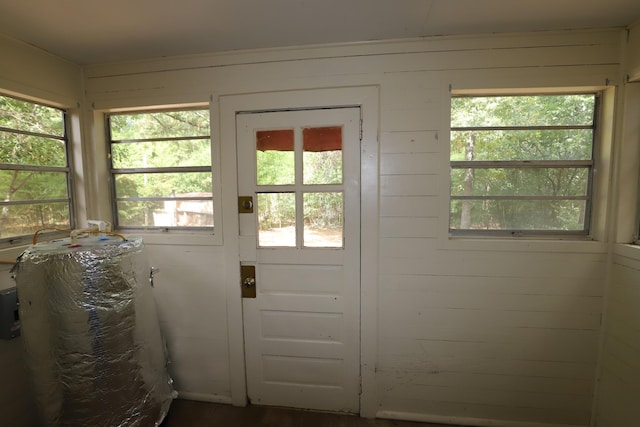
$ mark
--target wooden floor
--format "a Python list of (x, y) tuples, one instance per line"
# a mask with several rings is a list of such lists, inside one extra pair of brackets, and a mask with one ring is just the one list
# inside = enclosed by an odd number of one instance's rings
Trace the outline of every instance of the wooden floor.
[(237, 407), (226, 405), (177, 399), (172, 402), (171, 408), (161, 427), (244, 427), (261, 426), (284, 427), (420, 427), (444, 427), (440, 424), (421, 423), (391, 420), (374, 420), (362, 418), (355, 416), (290, 409), (257, 406)]

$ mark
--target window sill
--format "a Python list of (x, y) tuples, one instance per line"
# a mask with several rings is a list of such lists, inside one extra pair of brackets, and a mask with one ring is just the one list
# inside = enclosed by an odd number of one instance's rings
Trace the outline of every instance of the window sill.
[(640, 260), (640, 245), (627, 243), (628, 244), (621, 244), (619, 243), (614, 245), (613, 251), (614, 255), (620, 256), (635, 260)]
[(127, 237), (138, 237), (142, 238), (144, 244), (151, 245), (179, 245), (202, 246), (218, 246), (222, 245), (222, 237), (216, 234), (212, 234), (205, 232), (195, 232), (173, 231), (168, 232), (158, 231), (125, 230), (117, 231)]
[(444, 240), (440, 249), (448, 250), (486, 251), (509, 252), (541, 252), (564, 253), (606, 253), (608, 250), (608, 244), (603, 242), (595, 241), (588, 237), (566, 237), (552, 236), (530, 237), (512, 237), (514, 238), (480, 236), (476, 237), (470, 236), (449, 236)]

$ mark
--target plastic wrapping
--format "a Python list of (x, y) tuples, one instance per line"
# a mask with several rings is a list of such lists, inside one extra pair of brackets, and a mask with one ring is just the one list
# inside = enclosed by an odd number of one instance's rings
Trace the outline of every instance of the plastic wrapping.
[(123, 240), (114, 236), (87, 236), (73, 244), (69, 239), (33, 245), (20, 256), (14, 270), (17, 285), (27, 366), (32, 376), (34, 392), (44, 426), (116, 426), (139, 427), (158, 426), (167, 414), (172, 400), (176, 395), (167, 371), (167, 356), (159, 326), (151, 280), (151, 271), (144, 255), (142, 239)]

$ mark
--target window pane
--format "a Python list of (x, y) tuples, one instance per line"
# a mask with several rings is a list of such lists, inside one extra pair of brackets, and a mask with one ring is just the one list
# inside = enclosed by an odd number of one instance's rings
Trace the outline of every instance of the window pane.
[(478, 161), (497, 160), (587, 160), (592, 159), (593, 129), (576, 129), (548, 130), (538, 129), (535, 130), (459, 131), (451, 131), (451, 160), (455, 161), (474, 160)]
[(179, 137), (210, 136), (209, 115), (209, 109), (203, 110), (169, 111), (145, 113), (123, 114), (110, 115), (109, 120), (112, 140), (149, 139), (168, 137)]
[(452, 102), (452, 108), (451, 127), (462, 127), (515, 126), (537, 126), (554, 125), (558, 126), (581, 125), (592, 125), (594, 120), (595, 94), (575, 94), (571, 95), (512, 96), (462, 97), (453, 97)]
[(287, 129), (283, 130), (273, 130), (257, 131), (256, 137), (257, 185), (289, 185), (295, 183), (294, 133), (292, 129)]
[(143, 168), (193, 166), (211, 166), (211, 144), (209, 138), (206, 139), (200, 139), (169, 141), (150, 141), (131, 143), (124, 143), (112, 144), (111, 152), (112, 158), (112, 164), (114, 168)]
[[(450, 158), (452, 162), (451, 175), (451, 229), (478, 230), (525, 230), (588, 231), (590, 206), (592, 198), (590, 184), (593, 172), (593, 153), (597, 94), (581, 94), (486, 96), (453, 97), (451, 111)], [(465, 165), (453, 162), (470, 162)], [(477, 167), (468, 167), (477, 162)], [(461, 200), (455, 197), (468, 197)]]
[(319, 128), (303, 128), (303, 180), (304, 184), (342, 184), (342, 127), (321, 127)]
[(9, 238), (18, 236), (31, 235), (39, 229), (48, 227), (66, 229), (70, 229), (70, 215), (68, 203), (36, 203), (32, 204), (3, 206), (0, 218), (0, 238)]
[(4, 202), (17, 201), (41, 200), (54, 199), (67, 199), (67, 177), (65, 172), (49, 172), (27, 171), (0, 170), (0, 190), (4, 196)]
[(213, 203), (209, 200), (196, 200), (184, 199), (186, 200), (156, 201), (121, 201), (117, 202), (118, 217), (118, 225), (123, 226), (169, 227), (213, 227)]
[(295, 193), (257, 193), (258, 240), (258, 246), (263, 247), (267, 246), (296, 247), (296, 218)]
[(118, 198), (141, 197), (194, 197), (198, 193), (202, 194), (202, 197), (211, 197), (212, 191), (211, 173), (205, 172), (194, 172), (192, 173), (153, 173), (131, 174), (123, 174), (115, 175), (116, 185), (116, 195)]
[(489, 168), (459, 169), (451, 170), (451, 196), (458, 196), (585, 196), (587, 191), (589, 168)]
[(61, 140), (47, 138), (0, 131), (0, 163), (11, 164), (66, 167), (66, 159), (65, 142)]
[(304, 193), (304, 247), (343, 247), (343, 193), (337, 192), (314, 192), (312, 193)]
[[(117, 198), (177, 198), (180, 200), (147, 201), (119, 200), (116, 205), (119, 226), (170, 227), (212, 227), (213, 223), (210, 123), (209, 109), (193, 110), (140, 112), (127, 114), (116, 114), (109, 116), (111, 143), (111, 158), (113, 178)], [(165, 168), (188, 168), (199, 168), (197, 172), (164, 171)], [(119, 173), (118, 169), (137, 169), (134, 174)], [(156, 170), (148, 173), (137, 173), (147, 168)]]
[(586, 202), (582, 200), (532, 200), (528, 201), (514, 200), (451, 200), (450, 228), (460, 230), (543, 230), (582, 231), (585, 227), (585, 220)]
[(0, 96), (0, 127), (8, 128), (23, 131), (56, 136), (64, 137), (64, 114), (62, 110), (4, 96)]

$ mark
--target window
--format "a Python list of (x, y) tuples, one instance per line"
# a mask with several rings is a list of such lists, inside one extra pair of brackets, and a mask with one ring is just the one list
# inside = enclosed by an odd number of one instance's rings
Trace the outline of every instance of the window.
[(452, 98), (450, 155), (451, 177), (450, 212), (450, 233), (455, 234), (523, 235), (532, 234), (566, 234), (585, 235), (589, 233), (594, 159), (594, 140), (596, 133), (597, 93), (583, 94), (562, 94), (527, 96), (456, 96)]
[(204, 109), (177, 110), (111, 114), (107, 118), (109, 135), (114, 216), (115, 225), (119, 228), (192, 230), (213, 228), (212, 170), (209, 109)]
[(71, 193), (71, 179), (68, 149), (66, 117), (65, 111), (41, 104), (0, 95), (0, 189), (2, 196), (0, 218), (0, 241), (12, 241), (22, 236), (32, 235), (36, 231), (43, 228), (57, 228), (68, 229), (74, 227)]

